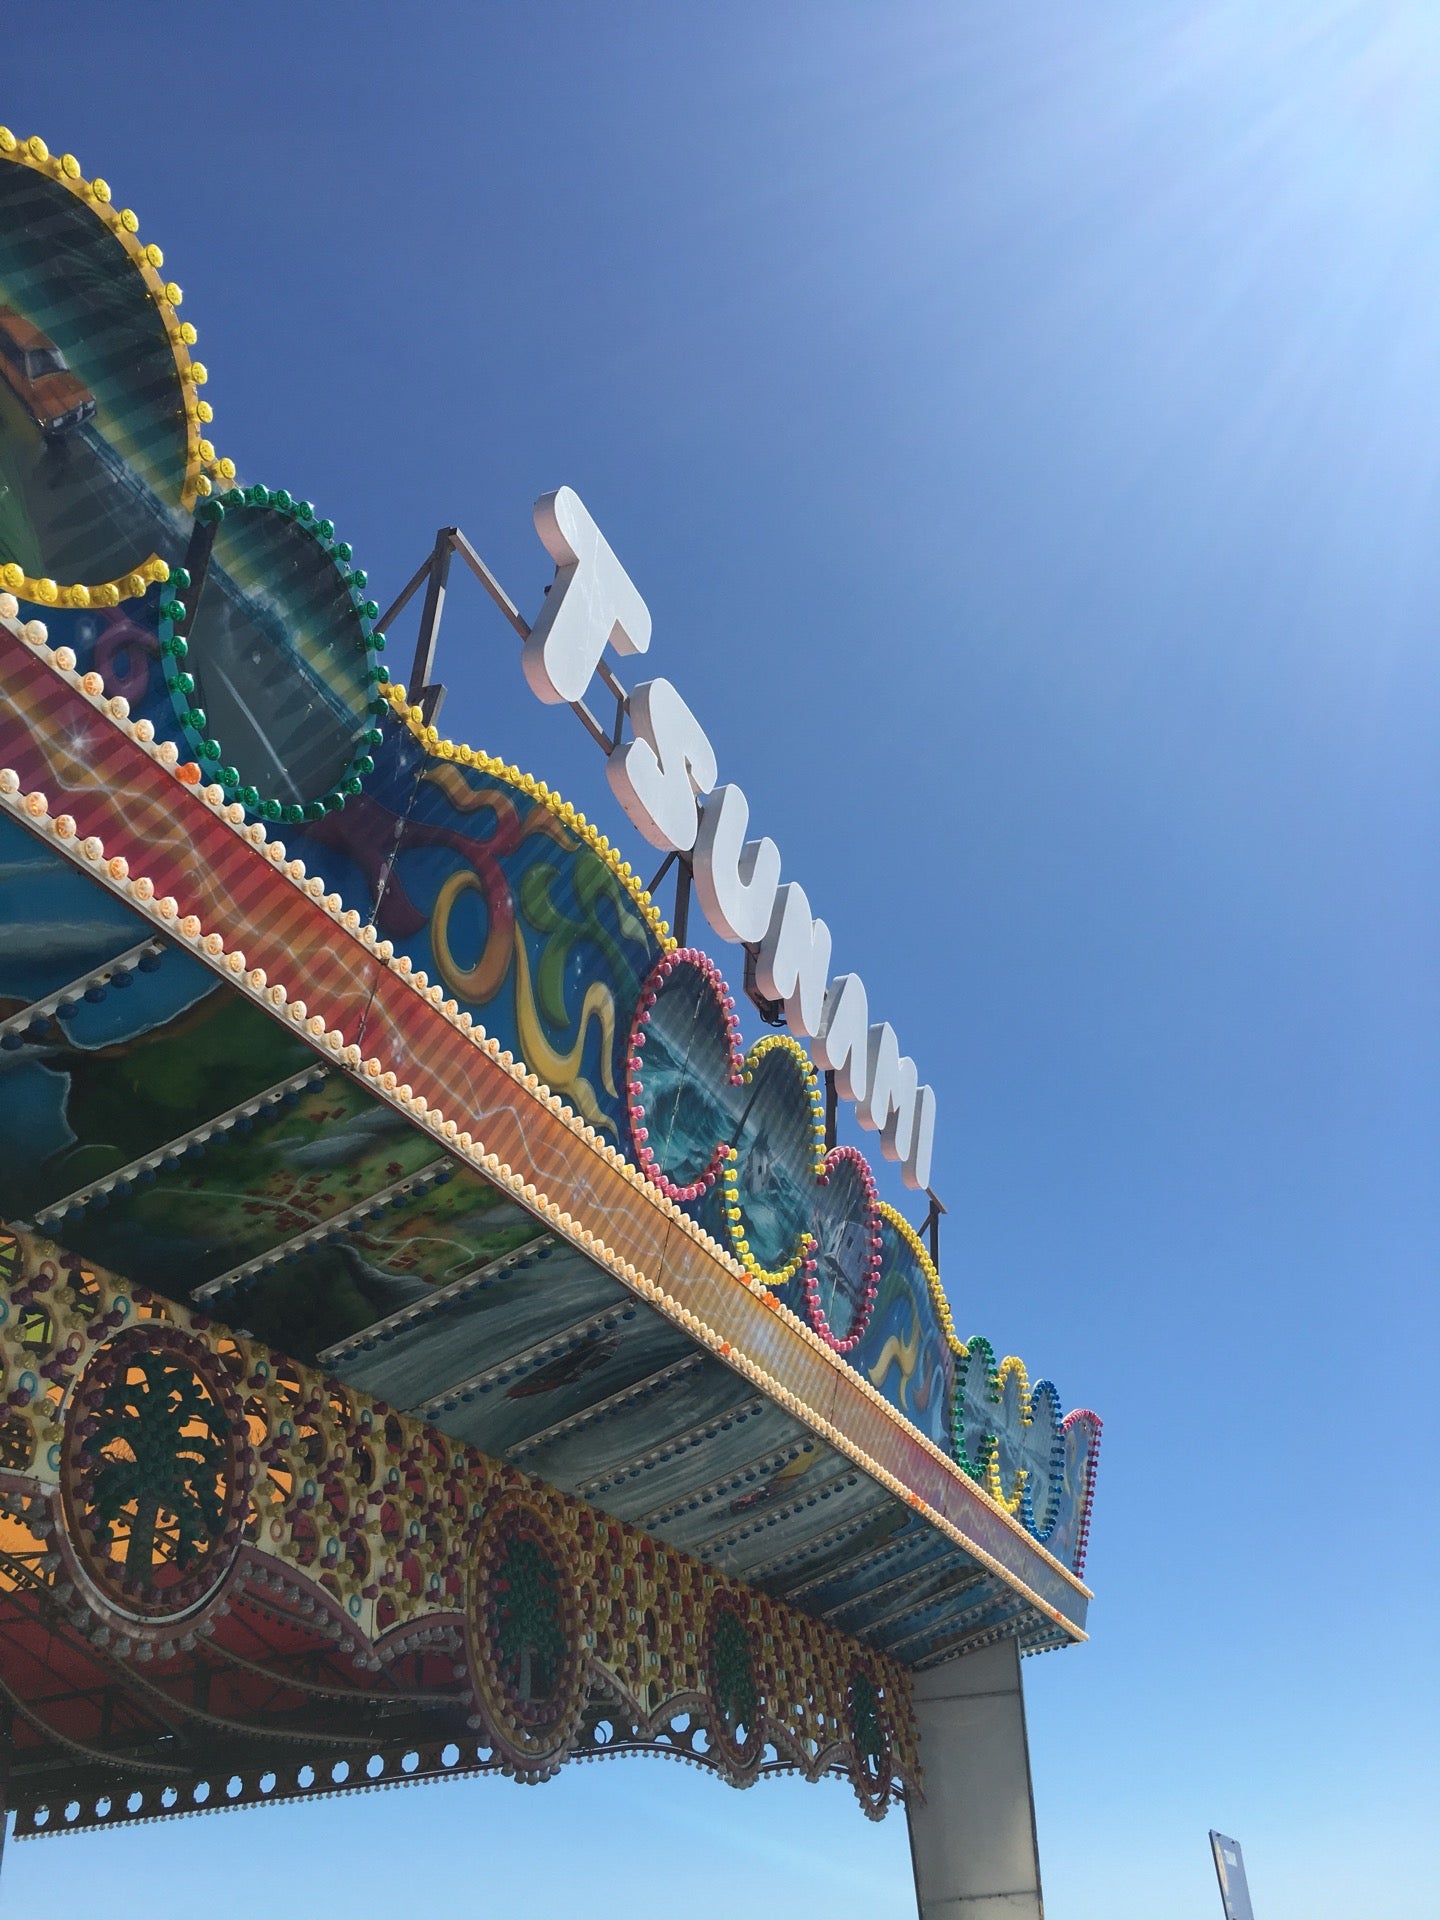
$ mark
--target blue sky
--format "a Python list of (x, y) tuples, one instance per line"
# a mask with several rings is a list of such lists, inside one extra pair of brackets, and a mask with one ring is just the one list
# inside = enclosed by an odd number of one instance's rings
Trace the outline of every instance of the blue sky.
[[(564, 482), (581, 492), (652, 608), (652, 666), (682, 687), (766, 830), (938, 1091), (944, 1273), (962, 1335), (982, 1331), (1107, 1421), (1091, 1559), (1093, 1641), (1025, 1669), (1047, 1904), (1056, 1920), (1197, 1920), (1218, 1913), (1206, 1828), (1242, 1838), (1260, 1920), (1407, 1919), (1434, 1901), (1435, 1528), (1430, 1435), (1440, 1249), (1439, 544), (1440, 14), (1425, 4), (1025, 4), (367, 4), (71, 5), (28, 12), (0, 115), (107, 176), (183, 286), (212, 378), (217, 443), (249, 477), (311, 497), (348, 535), (383, 599), (456, 521), (532, 611), (550, 569), (528, 519), (534, 496)], [(914, 1912), (903, 1823), (867, 1824), (842, 1786), (768, 1783), (741, 1797), (703, 1776), (651, 1762), (575, 1769), (539, 1793), (483, 1782), (11, 1850), (5, 1902), (88, 1906), (104, 1881), (112, 1920), (298, 1911), (309, 1900), (436, 1912), (887, 1920)], [(530, 699), (509, 630), (457, 590), (442, 641), (451, 732), (522, 761), (621, 832), (593, 750), (568, 715)]]

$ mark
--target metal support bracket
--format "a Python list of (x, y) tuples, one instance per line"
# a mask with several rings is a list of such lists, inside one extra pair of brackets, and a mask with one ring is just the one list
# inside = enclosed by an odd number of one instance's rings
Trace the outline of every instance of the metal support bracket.
[[(420, 706), (426, 725), (434, 724), (445, 695), (445, 687), (433, 679), (439, 628), (442, 619), (452, 556), (459, 555), (522, 641), (529, 636), (530, 626), (466, 536), (456, 527), (438, 529), (432, 552), (375, 624), (383, 630), (402, 613), (422, 584), (427, 587), (408, 691), (412, 702)], [(570, 703), (573, 711), (607, 757), (618, 746), (628, 705), (628, 692), (602, 662), (598, 675), (615, 697), (617, 705), (613, 726), (607, 730), (583, 700)]]
[(929, 1209), (921, 1227), (922, 1234), (927, 1235), (931, 1260), (938, 1271), (940, 1263), (940, 1219), (947, 1210), (932, 1190), (927, 1190)]
[(689, 911), (693, 871), (692, 864), (688, 857), (678, 856), (677, 864), (675, 899), (672, 923), (672, 932), (678, 946), (683, 947), (687, 945)]
[(757, 967), (758, 949), (747, 944), (745, 948), (744, 991), (767, 1026), (781, 1029), (786, 1025), (782, 1003), (765, 995), (758, 985)]
[[(454, 526), (438, 529), (432, 552), (376, 623), (383, 630), (404, 610), (423, 583), (427, 587), (409, 686), (410, 701), (419, 705), (426, 725), (434, 724), (446, 690), (433, 680), (439, 628), (443, 614), (452, 556), (460, 557), (521, 640), (529, 638), (530, 626), (463, 532)], [(616, 701), (613, 722), (607, 728), (583, 700), (570, 702), (573, 712), (607, 758), (620, 747), (630, 694), (604, 659), (596, 668), (596, 677)], [(679, 946), (686, 945), (693, 873), (689, 858), (669, 854), (648, 888), (652, 896), (672, 864), (677, 864), (675, 903), (670, 927)], [(744, 990), (763, 1022), (774, 1029), (786, 1026), (783, 1003), (768, 996), (758, 987), (756, 947), (745, 946)], [(946, 1210), (931, 1191), (930, 1208), (921, 1231), (928, 1234), (931, 1256), (938, 1266), (939, 1218)], [(838, 1104), (833, 1074), (826, 1073), (826, 1149), (835, 1146)]]
[(443, 702), (445, 689), (432, 681), (438, 631), (443, 612), (454, 540), (459, 529), (445, 528), (438, 531), (427, 571), (425, 596), (409, 684), (411, 698), (420, 704), (427, 725), (433, 724)]

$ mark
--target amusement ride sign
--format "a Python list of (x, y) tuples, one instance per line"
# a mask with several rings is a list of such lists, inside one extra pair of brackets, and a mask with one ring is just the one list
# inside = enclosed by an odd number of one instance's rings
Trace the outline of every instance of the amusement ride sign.
[[(657, 848), (692, 860), (695, 882), (708, 921), (722, 937), (754, 950), (758, 984), (781, 1008), (790, 1033), (812, 1041), (812, 1055), (834, 1078), (864, 1128), (879, 1133), (884, 1157), (900, 1164), (906, 1185), (923, 1191), (929, 1187), (936, 1100), (887, 1022), (870, 1022), (867, 990), (858, 973), (830, 975), (832, 940), (827, 924), (813, 915), (801, 884), (783, 881), (780, 849), (769, 836), (747, 840), (750, 806), (740, 786), (720, 783), (716, 753), (699, 720), (670, 681), (658, 677), (632, 689), (627, 704), (633, 737), (609, 754), (606, 777), (633, 825)], [(652, 619), (644, 601), (575, 491), (565, 487), (542, 497), (535, 507), (535, 527), (557, 566), (557, 579), (524, 645), (523, 665), (531, 689), (547, 704), (583, 701), (607, 648), (628, 656), (649, 651)]]
[[(576, 1754), (664, 1751), (743, 1785), (770, 1769), (845, 1776), (871, 1816), (902, 1799), (915, 1827), (924, 1789), (926, 1675), (983, 1649), (1018, 1702), (1018, 1657), (1085, 1638), (1085, 1559), (1101, 1422), (982, 1337), (957, 1334), (933, 1253), (832, 1126), (821, 1069), (913, 1189), (929, 1188), (936, 1102), (855, 973), (831, 973), (831, 940), (677, 689), (660, 677), (624, 692), (607, 660), (650, 650), (648, 608), (575, 492), (561, 487), (535, 509), (557, 575), (531, 628), (466, 545), (462, 550), (524, 641), (523, 671), (540, 699), (580, 709), (628, 820), (692, 881), (712, 927), (741, 946), (768, 1031), (748, 1044), (719, 968), (668, 923), (622, 852), (544, 780), (440, 733), (427, 672), (444, 575), (422, 567), (429, 585), (412, 688), (392, 683), (367, 577), (331, 521), (287, 489), (243, 484), (216, 446), (181, 289), (103, 179), (0, 126), (0, 1693), (15, 1830), (30, 1835), (309, 1793), (404, 1778), (497, 1770), (538, 1781)], [(618, 701), (613, 730), (584, 705), (597, 675)]]

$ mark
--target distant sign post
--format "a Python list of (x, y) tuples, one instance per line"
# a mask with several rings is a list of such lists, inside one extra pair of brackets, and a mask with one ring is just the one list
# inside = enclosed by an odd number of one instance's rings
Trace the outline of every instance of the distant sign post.
[(1241, 1848), (1238, 1842), (1212, 1829), (1210, 1839), (1223, 1902), (1226, 1920), (1254, 1920)]

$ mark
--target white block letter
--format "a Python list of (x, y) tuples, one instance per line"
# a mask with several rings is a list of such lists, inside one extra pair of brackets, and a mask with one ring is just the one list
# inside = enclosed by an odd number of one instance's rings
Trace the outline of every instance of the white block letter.
[(783, 1003), (787, 1025), (791, 1033), (805, 1038), (817, 1032), (822, 1017), (831, 950), (831, 934), (825, 922), (812, 918), (804, 888), (792, 882), (778, 888), (769, 924), (756, 959), (756, 978), (764, 994)]
[(608, 643), (623, 654), (645, 653), (651, 642), (651, 619), (646, 605), (576, 493), (567, 486), (537, 500), (534, 512), (535, 529), (557, 565), (557, 575), (523, 647), (523, 670), (534, 694), (545, 703), (568, 703), (582, 699)]
[(936, 1113), (936, 1103), (933, 1091), (928, 1085), (921, 1085), (917, 1091), (910, 1147), (902, 1166), (902, 1178), (909, 1188), (925, 1191), (929, 1189)]
[(881, 1148), (885, 1158), (902, 1163), (906, 1184), (916, 1188), (928, 1185), (934, 1117), (934, 1098), (930, 1088), (919, 1088), (916, 1065), (909, 1057), (900, 1055), (896, 1037), (889, 1023), (878, 1023), (870, 1028), (868, 1051), (869, 1086), (865, 1099), (857, 1104), (857, 1117), (863, 1127), (881, 1133)]
[(823, 1069), (835, 1072), (837, 1092), (845, 1099), (858, 1102), (865, 1098), (869, 1082), (868, 1051), (868, 1000), (863, 980), (851, 973), (832, 980), (827, 988), (820, 1026), (811, 1048), (816, 1063)]
[(626, 814), (649, 842), (662, 849), (687, 855), (695, 844), (699, 822), (696, 795), (710, 792), (719, 773), (714, 750), (698, 721), (671, 683), (660, 679), (639, 685), (629, 696), (628, 709), (635, 738), (615, 750), (606, 761), (607, 777)]
[(700, 809), (699, 829), (694, 851), (694, 879), (703, 909), (712, 927), (727, 939), (752, 945), (762, 939), (768, 927), (780, 876), (781, 858), (777, 845), (767, 837), (745, 842), (749, 813), (748, 801), (739, 787), (728, 785), (716, 788)]

